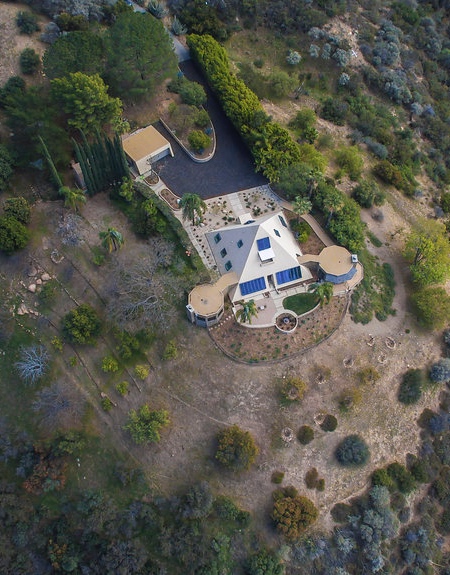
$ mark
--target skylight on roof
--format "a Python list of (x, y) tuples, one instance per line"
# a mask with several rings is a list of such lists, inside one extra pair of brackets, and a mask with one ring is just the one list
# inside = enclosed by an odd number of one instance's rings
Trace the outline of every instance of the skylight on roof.
[(258, 239), (257, 242), (258, 251), (262, 251), (271, 248), (270, 240), (269, 237), (263, 237), (265, 238)]

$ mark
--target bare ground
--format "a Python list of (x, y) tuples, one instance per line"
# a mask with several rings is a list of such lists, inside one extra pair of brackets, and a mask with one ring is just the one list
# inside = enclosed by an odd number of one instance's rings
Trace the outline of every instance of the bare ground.
[[(0, 2), (0, 52), (1, 56), (0, 71), (0, 85), (2, 85), (12, 76), (20, 75), (19, 57), (21, 52), (26, 48), (32, 48), (42, 56), (47, 46), (38, 39), (41, 32), (37, 32), (30, 36), (25, 34), (21, 34), (16, 24), (16, 16), (19, 11), (28, 11), (31, 9), (25, 4)], [(38, 21), (42, 30), (49, 20), (43, 16), (39, 16)]]

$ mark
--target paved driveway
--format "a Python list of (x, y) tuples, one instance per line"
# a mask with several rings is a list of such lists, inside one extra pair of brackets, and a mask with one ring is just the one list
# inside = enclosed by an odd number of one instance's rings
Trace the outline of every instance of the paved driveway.
[(182, 70), (189, 79), (202, 83), (207, 92), (208, 98), (206, 108), (211, 117), (216, 131), (217, 145), (215, 154), (212, 160), (204, 164), (198, 164), (192, 161), (162, 126), (158, 124), (158, 128), (171, 143), (175, 156), (167, 157), (156, 163), (154, 167), (168, 187), (180, 196), (186, 193), (195, 193), (206, 199), (266, 184), (267, 180), (260, 174), (255, 173), (254, 166), (250, 153), (231, 123), (223, 112), (218, 102), (206, 85), (204, 80), (191, 61), (186, 61), (179, 64)]

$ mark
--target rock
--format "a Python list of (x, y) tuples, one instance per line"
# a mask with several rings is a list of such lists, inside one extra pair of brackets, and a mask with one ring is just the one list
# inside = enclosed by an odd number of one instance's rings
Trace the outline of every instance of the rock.
[(51, 276), (47, 273), (43, 273), (41, 276), (41, 280), (44, 282), (46, 282), (50, 280), (51, 278)]
[(38, 271), (36, 267), (32, 265), (31, 265), (27, 273), (28, 277), (35, 277), (37, 275)]
[(34, 293), (36, 292), (36, 284), (30, 284), (27, 289), (28, 289), (29, 292)]
[(42, 285), (43, 281), (42, 279), (38, 278), (36, 281), (36, 285)]
[(22, 303), (17, 310), (16, 314), (21, 316), (24, 315), (28, 313), (28, 309), (26, 308), (25, 304)]

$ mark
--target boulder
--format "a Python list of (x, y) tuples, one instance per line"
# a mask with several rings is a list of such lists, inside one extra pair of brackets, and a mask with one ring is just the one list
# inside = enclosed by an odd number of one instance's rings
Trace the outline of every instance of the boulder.
[(36, 292), (36, 286), (37, 288), (36, 284), (32, 283), (34, 284), (30, 284), (27, 288), (29, 292), (34, 293)]

